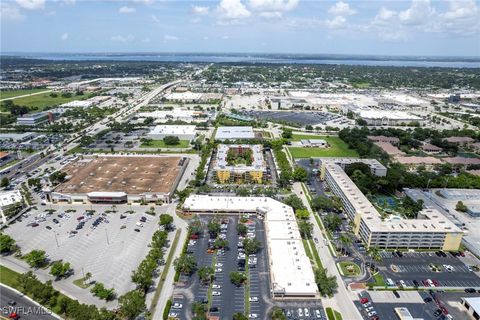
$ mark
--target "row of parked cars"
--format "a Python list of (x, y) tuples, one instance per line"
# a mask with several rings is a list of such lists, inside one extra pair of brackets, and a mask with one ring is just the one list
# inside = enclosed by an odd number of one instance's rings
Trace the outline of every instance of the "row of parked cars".
[(360, 300), (364, 311), (367, 316), (370, 317), (371, 320), (378, 320), (379, 318), (377, 315), (377, 313), (368, 298), (364, 297)]

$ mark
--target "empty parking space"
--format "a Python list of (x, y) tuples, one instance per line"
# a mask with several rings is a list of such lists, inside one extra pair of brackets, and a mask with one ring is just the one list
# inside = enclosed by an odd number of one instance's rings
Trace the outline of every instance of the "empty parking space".
[[(144, 209), (136, 211), (134, 207), (131, 213), (125, 213), (126, 206), (116, 208), (117, 212), (111, 212), (111, 206), (95, 205), (91, 207), (79, 206), (51, 206), (55, 210), (51, 215), (41, 211), (32, 211), (27, 215), (4, 231), (16, 240), (24, 254), (36, 249), (44, 250), (51, 261), (61, 260), (70, 262), (75, 271), (74, 277), (70, 281), (81, 277), (82, 271), (85, 273), (90, 272), (93, 280), (103, 283), (107, 287), (114, 287), (118, 295), (135, 288), (131, 281), (131, 272), (136, 269), (141, 260), (145, 257), (149, 250), (148, 245), (154, 232), (158, 229), (158, 217), (146, 215)], [(86, 208), (95, 210), (91, 215), (86, 215)], [(163, 212), (167, 211), (167, 206), (156, 209)], [(140, 222), (141, 217), (145, 217), (145, 222)], [(72, 209), (77, 211), (65, 212)]]

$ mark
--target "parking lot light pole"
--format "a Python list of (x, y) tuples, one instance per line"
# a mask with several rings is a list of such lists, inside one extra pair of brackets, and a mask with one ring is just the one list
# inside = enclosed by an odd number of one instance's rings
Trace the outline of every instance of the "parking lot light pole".
[(107, 229), (106, 228), (104, 229), (105, 231), (107, 243), (109, 246), (109, 239)]
[(57, 235), (55, 231), (53, 231), (53, 232), (55, 239), (57, 248), (59, 248), (59, 245)]

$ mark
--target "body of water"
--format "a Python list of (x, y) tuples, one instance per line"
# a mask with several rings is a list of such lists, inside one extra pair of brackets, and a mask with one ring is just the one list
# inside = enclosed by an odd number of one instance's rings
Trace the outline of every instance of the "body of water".
[(3, 56), (9, 56), (58, 61), (143, 61), (166, 62), (185, 62), (224, 63), (262, 63), (285, 64), (313, 64), (346, 65), (381, 66), (410, 67), (434, 67), (457, 68), (480, 68), (480, 58), (468, 57), (405, 57), (371, 56), (329, 55), (302, 55), (262, 54), (184, 54), (128, 53), (122, 54), (104, 53), (64, 53), (4, 53)]

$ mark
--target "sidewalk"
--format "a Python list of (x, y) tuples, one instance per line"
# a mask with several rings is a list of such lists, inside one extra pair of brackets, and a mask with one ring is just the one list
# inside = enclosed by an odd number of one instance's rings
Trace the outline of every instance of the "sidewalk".
[(327, 273), (336, 277), (338, 285), (337, 291), (333, 298), (322, 298), (322, 300), (324, 307), (330, 307), (340, 312), (341, 312), (343, 319), (363, 319), (353, 302), (356, 297), (354, 292), (347, 291), (346, 286), (336, 266), (336, 263), (330, 253), (330, 252), (325, 244), (326, 240), (323, 235), (313, 216), (313, 212), (299, 182), (295, 182), (292, 187), (293, 192), (300, 198), (307, 209), (310, 213), (310, 222), (313, 223), (313, 236), (319, 239), (318, 244), (315, 245), (320, 257), (323, 267), (327, 269)]
[[(180, 218), (173, 211), (172, 215), (174, 219), (174, 223), (178, 230), (180, 228), (181, 234), (177, 246), (176, 246), (172, 261), (172, 264), (169, 269), (159, 297), (155, 312), (152, 316), (152, 320), (163, 320), (163, 312), (166, 305), (167, 300), (173, 295), (174, 285), (175, 269), (173, 265), (174, 260), (181, 255), (184, 243), (185, 243), (188, 233), (188, 224), (184, 220)], [(168, 253), (164, 256), (167, 257)]]

